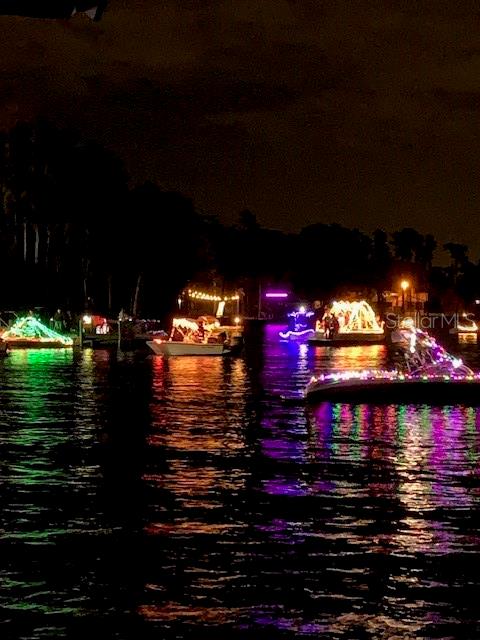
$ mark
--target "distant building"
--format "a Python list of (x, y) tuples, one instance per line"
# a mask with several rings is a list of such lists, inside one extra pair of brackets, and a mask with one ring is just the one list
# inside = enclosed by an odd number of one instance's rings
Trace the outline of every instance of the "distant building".
[(395, 291), (388, 291), (384, 293), (384, 306), (388, 309), (396, 312), (407, 311), (425, 311), (428, 300), (428, 292), (424, 291), (417, 291), (414, 286), (409, 284), (409, 286), (403, 290), (399, 287), (399, 290)]

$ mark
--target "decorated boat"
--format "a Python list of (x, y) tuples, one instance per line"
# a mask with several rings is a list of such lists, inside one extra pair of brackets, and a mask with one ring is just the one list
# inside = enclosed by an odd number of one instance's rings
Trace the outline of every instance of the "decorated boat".
[(221, 356), (226, 355), (239, 348), (242, 341), (242, 329), (239, 325), (229, 326), (222, 326), (214, 317), (202, 316), (196, 320), (188, 318), (173, 318), (171, 334), (167, 339), (156, 338), (146, 343), (156, 355), (169, 356), (191, 356), (196, 355)]
[(380, 323), (369, 303), (364, 300), (360, 301), (334, 301), (326, 311), (322, 319), (317, 321), (315, 330), (306, 340), (311, 344), (330, 346), (353, 346), (367, 344), (377, 344), (383, 342), (385, 338), (383, 323)]
[(73, 346), (73, 341), (71, 337), (65, 336), (49, 328), (33, 316), (26, 316), (16, 320), (12, 326), (1, 335), (2, 342), (6, 344), (8, 349), (15, 348), (68, 348)]
[(453, 335), (472, 334), (476, 334), (478, 331), (478, 326), (474, 319), (472, 318), (470, 314), (463, 313), (458, 319), (456, 326), (449, 329), (449, 333)]
[(315, 312), (307, 309), (303, 304), (298, 309), (288, 313), (288, 326), (286, 330), (278, 332), (281, 340), (292, 340), (303, 341), (315, 333), (314, 324), (315, 326)]
[(427, 333), (406, 323), (398, 330), (392, 333), (392, 340), (398, 359), (395, 367), (389, 370), (373, 369), (354, 371), (331, 372), (312, 377), (305, 390), (305, 396), (308, 401), (332, 400), (362, 402), (423, 402), (444, 404), (454, 402), (480, 404), (480, 372), (476, 373), (464, 364), (461, 359), (450, 354)]

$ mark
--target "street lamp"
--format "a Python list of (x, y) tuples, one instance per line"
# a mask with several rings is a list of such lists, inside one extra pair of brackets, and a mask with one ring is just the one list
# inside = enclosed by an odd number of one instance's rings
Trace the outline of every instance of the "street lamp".
[(405, 311), (405, 291), (409, 288), (410, 284), (408, 280), (402, 280), (400, 285), (402, 290), (402, 315)]

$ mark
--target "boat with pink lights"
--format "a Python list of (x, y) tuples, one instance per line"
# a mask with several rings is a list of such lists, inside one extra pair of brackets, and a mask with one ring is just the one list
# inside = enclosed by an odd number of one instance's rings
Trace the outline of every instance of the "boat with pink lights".
[(313, 377), (307, 386), (304, 394), (307, 401), (320, 401), (324, 400), (354, 402), (394, 402), (407, 403), (414, 402), (440, 404), (463, 403), (480, 405), (480, 372), (475, 373), (459, 359), (448, 353), (427, 333), (407, 324), (391, 334), (392, 340), (401, 358), (397, 367), (390, 370), (376, 369), (325, 373)]

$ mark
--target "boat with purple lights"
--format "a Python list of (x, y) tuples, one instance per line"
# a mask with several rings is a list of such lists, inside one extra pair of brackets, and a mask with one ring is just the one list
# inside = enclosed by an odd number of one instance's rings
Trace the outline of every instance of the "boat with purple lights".
[(396, 367), (390, 370), (376, 369), (334, 372), (313, 376), (306, 388), (304, 394), (307, 401), (333, 400), (334, 401), (383, 403), (388, 402), (443, 404), (462, 403), (480, 405), (480, 372), (474, 372), (459, 359), (450, 354), (427, 333), (408, 324), (405, 324), (392, 333), (392, 343), (399, 359)]
[(301, 305), (298, 309), (288, 313), (288, 328), (284, 331), (279, 331), (279, 336), (281, 340), (290, 340), (303, 341), (315, 333), (314, 327), (315, 321), (315, 311), (307, 310), (306, 306)]

